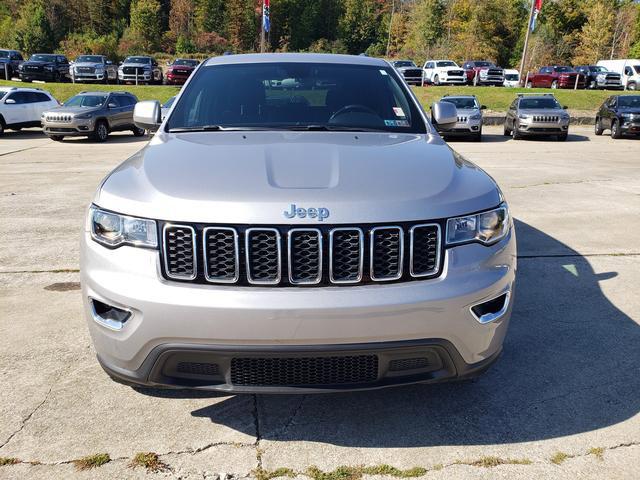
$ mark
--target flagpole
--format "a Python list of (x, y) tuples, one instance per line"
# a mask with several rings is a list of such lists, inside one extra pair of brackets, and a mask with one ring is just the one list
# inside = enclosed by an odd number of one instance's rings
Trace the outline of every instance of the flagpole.
[(262, 5), (262, 12), (261, 31), (260, 48), (260, 52), (263, 53), (265, 52), (265, 19), (264, 21), (265, 9), (264, 0), (263, 0)]
[(520, 67), (519, 74), (521, 81), (523, 78), (523, 73), (528, 45), (531, 28), (531, 24), (534, 12), (535, 5), (537, 0), (531, 0), (531, 7), (527, 27), (524, 45), (522, 54)]

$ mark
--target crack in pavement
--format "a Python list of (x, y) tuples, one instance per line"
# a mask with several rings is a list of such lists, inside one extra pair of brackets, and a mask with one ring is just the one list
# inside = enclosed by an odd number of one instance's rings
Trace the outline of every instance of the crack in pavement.
[(256, 435), (256, 439), (254, 445), (256, 452), (257, 469), (260, 470), (262, 469), (262, 452), (260, 448), (260, 443), (261, 437), (259, 416), (258, 401), (258, 396), (255, 394), (253, 394), (253, 410), (255, 431)]
[(0, 274), (21, 274), (42, 273), (79, 273), (81, 269), (75, 268), (76, 269), (66, 268), (61, 269), (41, 270), (24, 270), (4, 271), (0, 271)]
[(614, 179), (584, 179), (586, 180), (571, 181), (567, 181), (561, 182), (563, 181), (553, 182), (546, 182), (535, 184), (524, 185), (518, 186), (511, 186), (508, 188), (517, 189), (521, 189), (542, 186), (567, 185), (578, 184), (591, 183), (606, 182), (610, 182)]
[(273, 434), (274, 438), (282, 437), (288, 432), (289, 428), (293, 425), (295, 420), (301, 411), (304, 404), (308, 397), (306, 394), (301, 396), (301, 400), (297, 406), (293, 411), (289, 419), (284, 426), (276, 430)]
[(53, 389), (53, 385), (49, 387), (49, 388), (43, 400), (23, 419), (22, 419), (20, 427), (9, 436), (0, 446), (0, 451), (4, 447), (19, 433), (24, 429), (27, 423), (38, 410), (45, 404), (49, 397)]

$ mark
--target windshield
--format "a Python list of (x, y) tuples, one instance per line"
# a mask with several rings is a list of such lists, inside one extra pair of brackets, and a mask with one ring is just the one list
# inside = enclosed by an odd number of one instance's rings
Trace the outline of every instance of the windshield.
[(84, 55), (83, 56), (79, 56), (76, 60), (77, 63), (103, 63), (103, 56)]
[(128, 57), (126, 58), (124, 63), (131, 63), (146, 64), (150, 64), (151, 62), (151, 58), (147, 57), (140, 57), (136, 56), (134, 57)]
[(478, 62), (474, 62), (476, 67), (490, 67), (494, 66), (494, 64), (490, 62), (482, 61)]
[(220, 129), (221, 127), (311, 130), (374, 130), (396, 132), (425, 133), (426, 129), (415, 104), (392, 68), (375, 66), (297, 62), (217, 65), (201, 68), (180, 97), (167, 123), (167, 129)]
[(633, 66), (634, 69), (637, 74), (640, 74), (640, 65), (637, 65)]
[(589, 71), (595, 73), (607, 72), (608, 71), (605, 67), (599, 66), (592, 66), (588, 67)]
[(196, 60), (182, 59), (176, 59), (173, 64), (174, 65), (178, 65), (195, 67), (200, 63)]
[(630, 95), (628, 96), (620, 96), (618, 99), (618, 106), (626, 108), (640, 108), (640, 95)]
[(36, 54), (31, 56), (30, 61), (47, 62), (54, 62), (56, 57), (55, 55), (45, 54)]
[(0, 90), (0, 101), (7, 93), (7, 91), (4, 91)]
[(437, 63), (437, 67), (457, 67), (457, 65), (455, 62), (451, 61), (440, 61), (438, 62)]
[(0, 58), (9, 58), (9, 52), (4, 50), (0, 50)]
[(444, 97), (440, 101), (451, 103), (455, 105), (459, 109), (472, 109), (479, 108), (475, 98), (467, 97), (453, 97), (455, 98), (448, 97)]
[(561, 109), (560, 105), (555, 98), (527, 98), (521, 99), (519, 105), (520, 109)]
[(396, 61), (395, 63), (394, 61), (394, 66), (399, 68), (406, 67), (416, 67), (415, 63), (411, 61)]
[(573, 68), (569, 67), (554, 67), (554, 71), (560, 73), (570, 73), (574, 72)]
[(519, 75), (517, 74), (505, 74), (505, 79), (509, 81), (516, 81), (519, 79)]
[(73, 107), (98, 107), (104, 104), (108, 96), (109, 95), (78, 95), (71, 98), (64, 103), (65, 108), (68, 106)]

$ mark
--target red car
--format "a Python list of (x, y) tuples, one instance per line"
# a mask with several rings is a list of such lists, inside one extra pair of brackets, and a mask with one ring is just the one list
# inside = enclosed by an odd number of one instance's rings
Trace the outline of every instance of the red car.
[(185, 59), (177, 58), (168, 67), (165, 76), (166, 80), (166, 84), (175, 85), (183, 85), (191, 74), (199, 64), (199, 61), (190, 59)]
[(577, 84), (577, 88), (585, 88), (586, 84), (586, 80), (584, 75), (580, 74), (571, 67), (567, 66), (546, 66), (540, 68), (538, 73), (529, 74), (526, 85), (527, 88), (560, 88), (573, 89), (576, 85), (576, 77), (578, 77)]

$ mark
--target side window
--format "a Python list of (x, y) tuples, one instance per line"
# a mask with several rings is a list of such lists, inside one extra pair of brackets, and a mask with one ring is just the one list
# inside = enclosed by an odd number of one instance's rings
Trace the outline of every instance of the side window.
[(14, 100), (16, 104), (24, 104), (29, 102), (28, 97), (26, 92), (14, 92), (7, 97), (7, 100), (10, 99)]
[(127, 95), (119, 96), (119, 100), (122, 106), (131, 106), (135, 104), (136, 103), (135, 99), (131, 96)]
[(63, 56), (57, 56), (56, 62), (63, 64), (68, 63), (67, 59)]
[(632, 76), (633, 74), (631, 67), (627, 66), (626, 66), (624, 70), (624, 74), (628, 76)]
[(429, 62), (427, 65), (428, 70), (429, 69), (433, 69), (434, 68), (434, 64), (433, 62)]
[(35, 94), (36, 98), (36, 102), (48, 102), (53, 101), (45, 94), (40, 92), (36, 92)]

